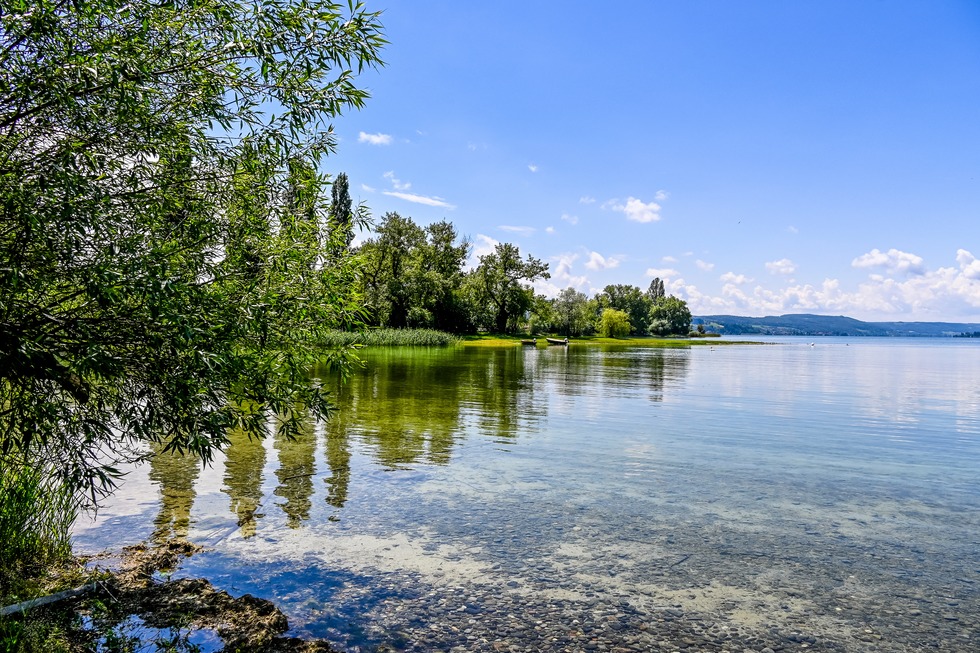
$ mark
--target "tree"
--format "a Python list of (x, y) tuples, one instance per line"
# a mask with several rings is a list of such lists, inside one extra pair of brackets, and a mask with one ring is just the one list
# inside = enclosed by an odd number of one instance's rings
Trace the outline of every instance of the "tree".
[(654, 304), (665, 297), (665, 289), (663, 281), (659, 277), (655, 277), (651, 282), (646, 293), (647, 298)]
[(672, 295), (662, 299), (654, 305), (650, 312), (651, 332), (661, 335), (685, 335), (689, 333), (692, 316), (686, 302)]
[(341, 172), (331, 185), (331, 201), (328, 227), (329, 231), (335, 234), (335, 238), (339, 243), (343, 243), (345, 248), (349, 247), (353, 238), (354, 216), (352, 200), (349, 193), (349, 181), (346, 173)]
[(588, 299), (585, 294), (570, 287), (561, 291), (553, 304), (553, 325), (558, 332), (566, 336), (580, 336), (590, 327), (590, 317), (588, 305)]
[(362, 277), (366, 302), (373, 316), (372, 323), (399, 328), (408, 326), (410, 309), (417, 306), (417, 259), (419, 248), (425, 243), (425, 231), (410, 218), (405, 218), (394, 212), (388, 212), (376, 230), (376, 237), (366, 240), (359, 250), (364, 264)]
[(533, 289), (521, 281), (532, 282), (541, 278), (550, 278), (547, 264), (528, 255), (526, 260), (521, 259), (519, 250), (515, 245), (508, 243), (498, 243), (493, 253), (481, 256), (479, 265), (473, 273), (473, 281), (479, 302), (484, 305), (492, 316), (495, 332), (504, 333), (515, 330), (517, 318), (530, 309), (534, 300)]
[(621, 284), (613, 284), (605, 287), (599, 297), (600, 304), (604, 307), (615, 308), (626, 313), (632, 326), (632, 333), (637, 335), (646, 333), (650, 309), (652, 305), (651, 299), (641, 291), (639, 287)]
[(157, 3), (103, 0), (0, 2), (0, 419), (0, 475), (26, 466), (42, 469), (71, 488), (96, 490), (112, 483), (114, 461), (148, 442), (209, 460), (232, 427), (261, 438), (273, 419), (287, 435), (298, 431), (302, 411), (325, 417), (331, 408), (325, 392), (307, 376), (317, 351), (310, 345), (321, 330), (359, 320), (359, 300), (351, 293), (352, 261), (326, 267), (311, 266), (307, 248), (294, 249), (297, 218), (318, 218), (321, 179), (310, 172), (337, 144), (328, 123), (347, 109), (361, 107), (368, 95), (353, 82), (358, 71), (379, 66), (384, 41), (378, 13), (316, 0), (179, 0)]
[(623, 311), (611, 308), (607, 308), (603, 310), (600, 320), (600, 325), (599, 332), (601, 336), (606, 337), (618, 338), (627, 336), (631, 333), (632, 327), (629, 321), (628, 315)]

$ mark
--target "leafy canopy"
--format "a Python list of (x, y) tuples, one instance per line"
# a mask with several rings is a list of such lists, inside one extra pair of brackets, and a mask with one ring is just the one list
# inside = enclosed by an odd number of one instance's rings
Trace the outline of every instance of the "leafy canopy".
[(325, 393), (307, 377), (314, 350), (306, 345), (322, 330), (360, 321), (359, 299), (350, 291), (354, 274), (351, 258), (323, 266), (324, 253), (346, 250), (347, 229), (326, 230), (328, 205), (317, 163), (336, 146), (329, 122), (347, 109), (361, 107), (368, 95), (353, 82), (358, 71), (382, 65), (379, 52), (385, 43), (378, 13), (319, 0), (72, 0), (0, 0), (0, 473), (20, 465), (44, 466), (77, 488), (99, 488), (111, 483), (111, 462), (146, 441), (209, 458), (233, 427), (261, 437), (273, 419), (291, 433), (302, 410), (322, 417), (331, 409)]

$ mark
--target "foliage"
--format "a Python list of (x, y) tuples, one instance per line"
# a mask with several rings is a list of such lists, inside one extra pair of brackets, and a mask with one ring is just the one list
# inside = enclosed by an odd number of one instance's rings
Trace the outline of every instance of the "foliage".
[(384, 43), (378, 14), (318, 0), (178, 0), (162, 3), (85, 0), (0, 1), (0, 341), (0, 460), (6, 470), (27, 467), (53, 472), (71, 488), (103, 489), (113, 481), (112, 462), (147, 441), (210, 458), (231, 427), (264, 436), (270, 418), (279, 419), (286, 433), (296, 432), (302, 410), (322, 417), (331, 409), (324, 390), (309, 382), (307, 371), (317, 354), (310, 345), (324, 329), (358, 324), (360, 315), (351, 259), (322, 267), (323, 178), (314, 170), (336, 143), (328, 122), (346, 109), (360, 107), (368, 95), (352, 81), (359, 70), (380, 65), (379, 52)]
[(592, 317), (589, 307), (588, 299), (585, 294), (570, 287), (561, 291), (553, 304), (553, 317), (552, 326), (557, 333), (567, 336), (579, 336), (592, 332)]
[(650, 313), (651, 332), (660, 335), (685, 335), (689, 333), (692, 316), (685, 301), (670, 295), (655, 303)]
[(665, 287), (663, 282), (659, 277), (655, 277), (651, 282), (646, 293), (647, 298), (650, 300), (651, 304), (654, 304), (665, 298)]
[(617, 309), (607, 308), (603, 310), (600, 320), (599, 333), (602, 337), (607, 337), (618, 338), (630, 335), (632, 328), (627, 313)]
[(473, 296), (477, 305), (483, 307), (485, 315), (491, 318), (490, 323), (497, 333), (506, 333), (516, 331), (519, 320), (534, 304), (534, 293), (531, 287), (521, 283), (550, 278), (547, 264), (530, 256), (522, 260), (518, 247), (509, 243), (498, 243), (492, 253), (481, 256), (479, 265), (471, 276)]
[(434, 327), (438, 329), (458, 331), (466, 330), (469, 326), (468, 315), (459, 294), (463, 276), (462, 266), (469, 251), (469, 243), (459, 238), (452, 224), (446, 221), (436, 222), (422, 229), (411, 219), (392, 212), (386, 214), (375, 232), (376, 236), (366, 241), (358, 250), (363, 264), (362, 283), (365, 297), (370, 308), (372, 324), (394, 327)]
[(52, 564), (67, 557), (70, 553), (69, 528), (76, 514), (77, 504), (72, 492), (40, 467), (32, 465), (15, 466), (0, 460), (0, 542), (4, 543), (0, 549), (0, 598), (6, 598), (19, 578), (33, 576)]
[(322, 347), (335, 348), (355, 346), (446, 346), (460, 343), (460, 338), (452, 334), (431, 329), (412, 329), (376, 328), (358, 332), (342, 331), (336, 330), (325, 333), (320, 340)]
[(607, 285), (597, 297), (600, 309), (607, 307), (617, 309), (626, 313), (631, 325), (633, 335), (642, 335), (648, 333), (649, 312), (654, 302), (636, 286), (620, 284)]

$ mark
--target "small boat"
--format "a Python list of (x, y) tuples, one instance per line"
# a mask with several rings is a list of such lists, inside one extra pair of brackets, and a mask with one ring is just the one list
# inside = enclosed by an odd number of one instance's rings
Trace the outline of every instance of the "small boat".
[(568, 339), (567, 337), (563, 339), (550, 338), (546, 338), (549, 345), (563, 345), (568, 346)]
[(523, 339), (521, 340), (521, 344), (525, 346), (536, 346), (537, 341), (536, 337), (532, 339)]

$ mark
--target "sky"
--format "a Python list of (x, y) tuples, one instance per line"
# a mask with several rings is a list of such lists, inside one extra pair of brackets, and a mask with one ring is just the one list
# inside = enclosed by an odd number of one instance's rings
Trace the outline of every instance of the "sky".
[(664, 280), (667, 291), (687, 301), (694, 315), (816, 313), (869, 320), (980, 322), (980, 1), (879, 0), (810, 2), (693, 0), (688, 2), (632, 1), (601, 3), (567, 0), (464, 2), (453, 0), (368, 0), (368, 8), (382, 9), (387, 40), (384, 68), (357, 77), (372, 95), (363, 109), (336, 118), (337, 151), (323, 166), (328, 173), (347, 172), (354, 200), (366, 203), (376, 220), (391, 210), (422, 225), (446, 219), (473, 243), (473, 263), (502, 241), (550, 264), (551, 278), (534, 286), (549, 297), (570, 286), (591, 296), (608, 284), (632, 284), (645, 290), (654, 276)]

